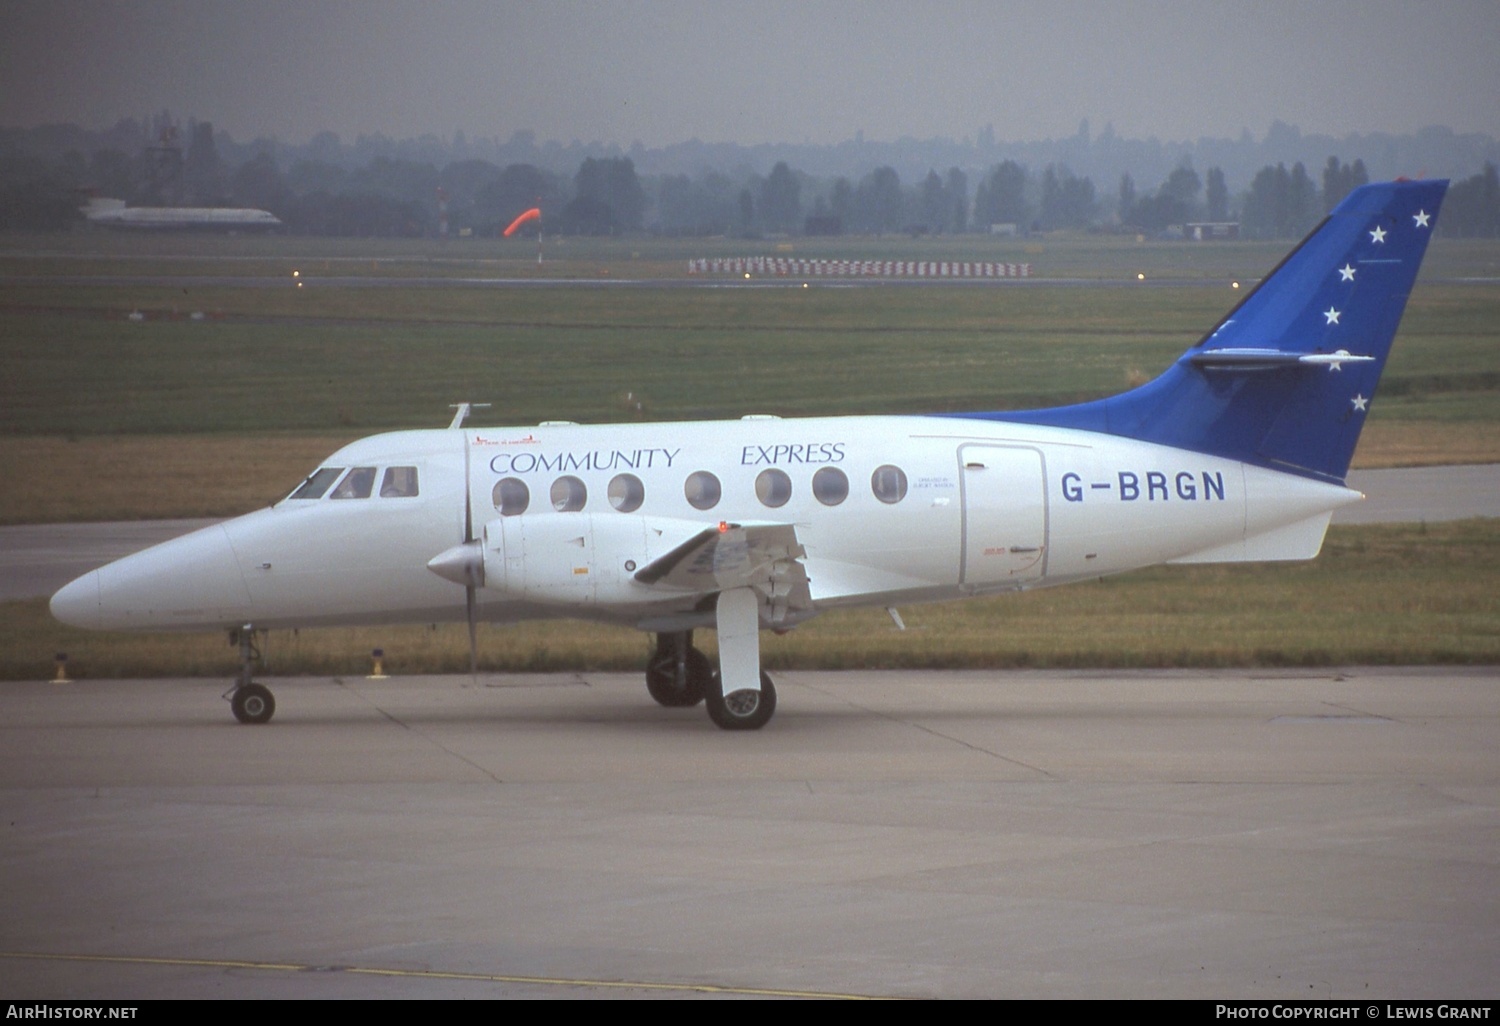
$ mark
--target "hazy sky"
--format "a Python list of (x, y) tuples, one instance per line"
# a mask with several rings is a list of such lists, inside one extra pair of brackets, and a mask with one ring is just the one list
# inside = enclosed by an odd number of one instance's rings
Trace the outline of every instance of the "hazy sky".
[(973, 136), (988, 123), (1001, 141), (1070, 136), (1087, 117), (1096, 133), (1109, 121), (1120, 135), (1175, 140), (1264, 132), (1274, 118), (1311, 133), (1406, 132), (1434, 123), (1500, 137), (1500, 3), (1495, 0), (1144, 0), (1130, 3), (1105, 0), (835, 0), (616, 0), (612, 3), (556, 0), (0, 0), (0, 125), (15, 127), (69, 121), (96, 128), (160, 111), (212, 121), (241, 141), (267, 135), (298, 143), (327, 128), (349, 141), (361, 133), (497, 136), (532, 128), (539, 138), (662, 145), (695, 137), (710, 142), (838, 142), (861, 130), (871, 139)]

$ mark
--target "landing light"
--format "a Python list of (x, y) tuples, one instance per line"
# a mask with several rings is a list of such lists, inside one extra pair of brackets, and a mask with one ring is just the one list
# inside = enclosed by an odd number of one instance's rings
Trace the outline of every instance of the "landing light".
[(1137, 280), (1144, 281), (1145, 277), (1144, 273), (1137, 273)]
[(1231, 287), (1236, 290), (1239, 289), (1240, 285), (1238, 281), (1234, 281), (1231, 283)]

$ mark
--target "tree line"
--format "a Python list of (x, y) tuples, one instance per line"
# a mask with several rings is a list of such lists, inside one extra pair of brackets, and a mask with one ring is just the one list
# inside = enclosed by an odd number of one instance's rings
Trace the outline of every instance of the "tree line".
[[(1054, 161), (1035, 171), (1012, 159), (995, 163), (970, 186), (969, 172), (956, 166), (904, 183), (893, 166), (881, 165), (858, 177), (816, 178), (779, 161), (768, 172), (639, 175), (630, 156), (585, 157), (571, 176), (527, 163), (498, 164), (475, 158), (437, 163), (382, 155), (356, 166), (305, 156), (282, 169), (269, 146), (235, 164), (220, 158), (211, 124), (195, 121), (182, 141), (168, 125), (155, 144), (133, 154), (111, 147), (47, 157), (12, 150), (0, 153), (0, 230), (63, 231), (81, 222), (82, 197), (90, 193), (123, 199), (133, 205), (242, 206), (270, 210), (296, 234), (343, 236), (419, 236), (439, 233), (496, 235), (522, 210), (542, 208), (541, 231), (582, 235), (652, 233), (675, 236), (915, 235), (1002, 231), (1023, 234), (1061, 230), (1118, 231), (1160, 235), (1192, 222), (1239, 222), (1242, 236), (1291, 239), (1303, 235), (1347, 193), (1369, 179), (1364, 163), (1330, 157), (1316, 179), (1302, 163), (1265, 165), (1239, 195), (1231, 192), (1222, 169), (1213, 166), (1201, 177), (1186, 159), (1153, 187), (1141, 188), (1127, 172), (1110, 195), (1101, 195), (1091, 180)], [(1479, 174), (1453, 183), (1441, 223), (1444, 233), (1462, 236), (1500, 236), (1500, 187), (1493, 162)]]

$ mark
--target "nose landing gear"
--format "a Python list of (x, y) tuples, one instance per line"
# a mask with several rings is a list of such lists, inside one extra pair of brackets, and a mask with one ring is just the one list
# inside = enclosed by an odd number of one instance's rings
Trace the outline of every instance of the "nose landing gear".
[(275, 699), (270, 689), (251, 680), (253, 668), (262, 656), (256, 643), (253, 625), (248, 624), (230, 633), (231, 643), (237, 643), (239, 648), (240, 668), (236, 682), (224, 696), (230, 701), (232, 712), (237, 721), (244, 724), (263, 724), (270, 721), (275, 712)]

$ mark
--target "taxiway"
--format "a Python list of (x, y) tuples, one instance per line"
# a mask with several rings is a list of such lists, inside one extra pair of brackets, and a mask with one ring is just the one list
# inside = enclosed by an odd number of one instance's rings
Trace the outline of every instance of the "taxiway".
[(743, 737), (705, 729), (700, 711), (656, 708), (633, 674), (285, 681), (286, 707), (268, 728), (235, 726), (218, 697), (223, 683), (185, 680), (6, 685), (0, 692), (0, 991), (19, 998), (394, 997), (793, 995), (924, 997), (1469, 998), (1495, 998), (1500, 934), (1500, 685), (1494, 669), (1347, 669), (1337, 671), (782, 673), (782, 711), (767, 730)]

